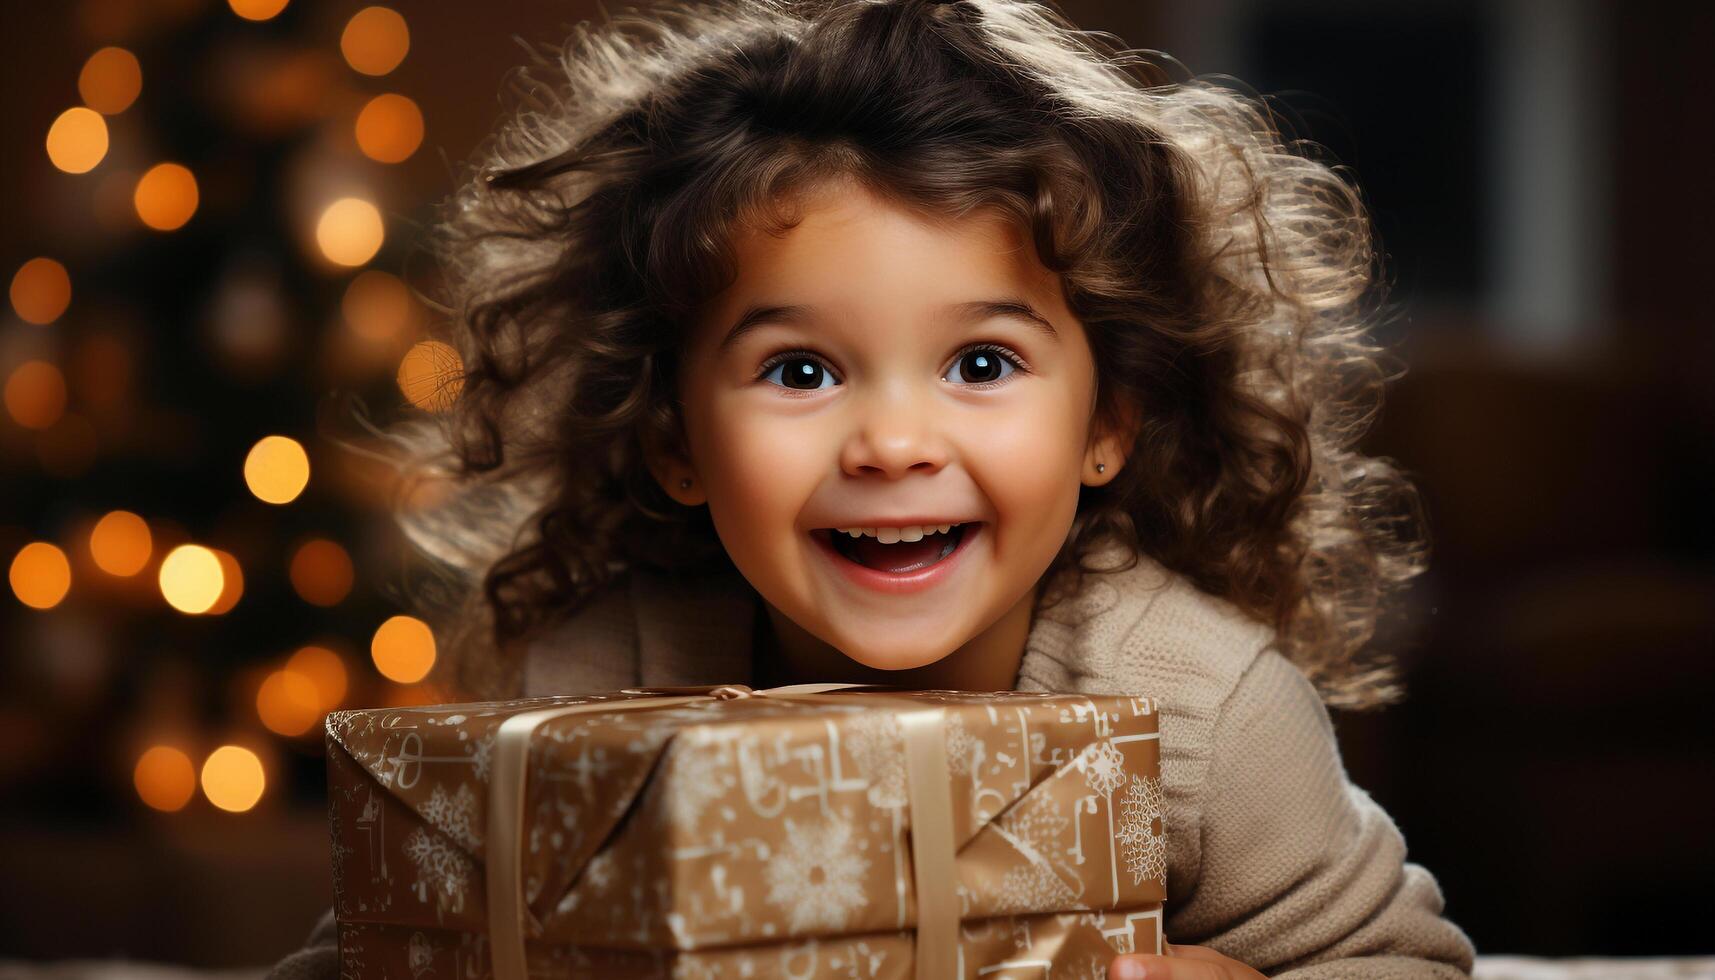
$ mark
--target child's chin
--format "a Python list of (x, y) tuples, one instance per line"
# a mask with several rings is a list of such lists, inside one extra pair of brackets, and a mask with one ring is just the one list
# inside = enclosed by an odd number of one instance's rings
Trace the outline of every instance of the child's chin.
[[(924, 667), (943, 659), (951, 650), (934, 649), (902, 651), (897, 647), (878, 649), (853, 650), (849, 647), (841, 647), (843, 653), (849, 658), (864, 666), (877, 670), (895, 672)], [(872, 636), (867, 642), (875, 643)]]

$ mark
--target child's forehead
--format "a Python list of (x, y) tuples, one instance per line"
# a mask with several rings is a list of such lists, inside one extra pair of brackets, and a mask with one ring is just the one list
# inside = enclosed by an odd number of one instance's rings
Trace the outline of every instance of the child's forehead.
[(1015, 222), (995, 208), (980, 208), (963, 215), (947, 215), (879, 193), (853, 181), (818, 187), (794, 197), (778, 211), (783, 220), (742, 221), (733, 231), (731, 242), (735, 278), (724, 293), (805, 289), (872, 291), (878, 278), (914, 281), (930, 294), (944, 289), (1028, 290), (1052, 289), (1058, 279), (1039, 262), (1031, 240)]

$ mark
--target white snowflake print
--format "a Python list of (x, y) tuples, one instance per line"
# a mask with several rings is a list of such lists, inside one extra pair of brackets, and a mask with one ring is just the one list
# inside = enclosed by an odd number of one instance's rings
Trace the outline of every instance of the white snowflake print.
[(479, 804), (475, 794), (468, 785), (460, 785), (454, 794), (449, 795), (443, 786), (437, 784), (432, 788), (430, 800), (422, 806), (422, 815), (432, 825), (469, 850), (477, 849), (479, 839), (474, 827)]
[(494, 738), (480, 740), (473, 744), (470, 757), (476, 779), (484, 783), (489, 782)]
[(1106, 796), (1123, 785), (1126, 778), (1123, 756), (1110, 740), (1104, 740), (1080, 757), (1087, 782), (1093, 792)]
[(1055, 869), (1066, 863), (1067, 836), (1071, 820), (1061, 812), (1056, 798), (1041, 793), (1028, 795), (996, 821), (995, 828), (1029, 863), (1007, 870), (994, 896), (997, 914), (1063, 909), (1075, 902), (1078, 896)]
[(417, 876), (414, 886), (419, 900), (426, 903), (433, 894), (438, 914), (461, 912), (476, 869), (471, 857), (444, 835), (418, 828), (408, 835), (404, 843), (404, 851), (415, 864)]
[(851, 719), (844, 727), (843, 734), (856, 765), (869, 782), (868, 797), (871, 804), (878, 807), (903, 807), (907, 801), (907, 782), (901, 730), (897, 718), (886, 710), (863, 712)]
[(1131, 873), (1134, 885), (1146, 879), (1164, 880), (1166, 872), (1166, 841), (1163, 817), (1164, 794), (1161, 779), (1154, 777), (1142, 778), (1133, 775), (1120, 802), (1121, 816), (1120, 827), (1116, 835), (1127, 870)]
[(1075, 902), (1076, 896), (1063, 880), (1047, 864), (1034, 864), (1014, 866), (1005, 873), (994, 895), (994, 914), (1014, 914), (1060, 910)]
[(1028, 793), (1017, 804), (1007, 810), (994, 824), (998, 832), (1033, 863), (1063, 862), (1067, 851), (1066, 836), (1070, 826), (1070, 819), (1062, 813), (1057, 797), (1044, 793)]
[(683, 751), (674, 749), (669, 752), (668, 766), (659, 785), (665, 801), (660, 814), (674, 827), (688, 831), (695, 828), (709, 805), (725, 797), (735, 783), (730, 771), (730, 752)]
[(854, 911), (868, 904), (862, 880), (870, 862), (852, 847), (852, 828), (847, 819), (838, 816), (803, 824), (786, 819), (787, 843), (765, 867), (769, 889), (767, 899), (787, 912), (791, 932), (796, 935), (845, 929)]
[(946, 751), (950, 773), (966, 777), (979, 768), (986, 751), (986, 744), (969, 733), (960, 714), (949, 712), (945, 729)]

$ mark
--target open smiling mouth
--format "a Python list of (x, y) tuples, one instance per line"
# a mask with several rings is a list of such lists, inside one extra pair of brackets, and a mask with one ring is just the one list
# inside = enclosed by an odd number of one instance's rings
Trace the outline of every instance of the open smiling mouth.
[(930, 532), (915, 542), (902, 541), (886, 545), (868, 534), (854, 538), (848, 533), (829, 528), (820, 529), (813, 533), (822, 536), (833, 552), (852, 563), (889, 574), (904, 575), (935, 565), (953, 553), (964, 538), (966, 529), (980, 527), (980, 521), (952, 525), (947, 532)]

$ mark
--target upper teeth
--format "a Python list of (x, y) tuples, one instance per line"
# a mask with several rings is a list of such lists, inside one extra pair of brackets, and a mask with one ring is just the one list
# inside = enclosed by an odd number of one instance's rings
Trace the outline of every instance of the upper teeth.
[(913, 542), (920, 540), (928, 534), (949, 532), (955, 524), (944, 524), (933, 526), (879, 527), (861, 527), (835, 528), (841, 533), (845, 533), (854, 538), (865, 536), (876, 537), (880, 543), (887, 544), (896, 543), (900, 541)]

